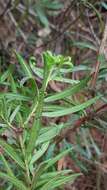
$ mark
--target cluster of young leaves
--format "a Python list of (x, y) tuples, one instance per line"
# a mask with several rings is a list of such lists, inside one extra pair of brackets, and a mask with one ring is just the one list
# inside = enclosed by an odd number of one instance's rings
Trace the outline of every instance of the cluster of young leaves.
[[(74, 113), (82, 114), (87, 107), (95, 103), (99, 96), (86, 101), (83, 103), (75, 105), (72, 100), (72, 96), (76, 93), (85, 88), (91, 77), (88, 77), (81, 81), (77, 81), (66, 78), (66, 74), (72, 72), (73, 66), (70, 57), (65, 57), (61, 55), (54, 55), (49, 51), (43, 53), (43, 68), (38, 68), (35, 57), (31, 57), (28, 64), (19, 53), (15, 52), (17, 59), (20, 64), (21, 70), (21, 74), (20, 79), (17, 78), (13, 68), (11, 65), (0, 77), (0, 82), (1, 86), (5, 86), (5, 90), (0, 93), (0, 148), (0, 163), (1, 165), (0, 178), (4, 180), (4, 189), (12, 189), (15, 185), (15, 189), (32, 190), (51, 190), (61, 186), (68, 182), (72, 182), (81, 174), (79, 173), (73, 174), (71, 170), (67, 170), (57, 171), (56, 164), (61, 158), (74, 150), (76, 146), (65, 149), (61, 152), (59, 151), (56, 155), (55, 152), (56, 147), (54, 140), (55, 137), (60, 134), (61, 130), (71, 125), (71, 123), (63, 123), (59, 124), (49, 123), (49, 126), (42, 126), (42, 117), (48, 117), (52, 118), (54, 117), (58, 117)], [(48, 85), (51, 80), (62, 81), (68, 83), (69, 87), (60, 92), (49, 94), (47, 90)], [(42, 81), (41, 87), (36, 83), (35, 76), (38, 76)], [(62, 105), (57, 105), (60, 99), (63, 103)]]

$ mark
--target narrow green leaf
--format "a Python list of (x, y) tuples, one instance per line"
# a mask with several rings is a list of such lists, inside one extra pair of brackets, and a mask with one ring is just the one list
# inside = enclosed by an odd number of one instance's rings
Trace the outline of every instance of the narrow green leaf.
[(9, 156), (22, 168), (25, 169), (24, 163), (21, 159), (19, 155), (15, 152), (15, 148), (14, 150), (9, 144), (7, 144), (4, 140), (0, 139), (0, 145)]
[(43, 7), (41, 7), (39, 3), (36, 5), (36, 11), (39, 18), (42, 24), (46, 27), (48, 27), (49, 23), (44, 10)]
[[(37, 189), (39, 188), (37, 187), (44, 187), (42, 186), (46, 184), (53, 179), (57, 179), (57, 180), (63, 177), (67, 176), (67, 173), (69, 176), (72, 172), (72, 170), (60, 170), (62, 171), (57, 171), (53, 172), (55, 171), (44, 173), (42, 174), (39, 181), (38, 181), (36, 185)], [(56, 180), (55, 181), (56, 183)]]
[(53, 80), (65, 83), (74, 84), (78, 84), (80, 82), (78, 80), (74, 80), (67, 78), (60, 76), (62, 77), (54, 77)]
[(88, 159), (91, 159), (92, 157), (92, 155), (90, 147), (89, 138), (87, 133), (89, 132), (87, 131), (83, 129), (82, 129), (81, 133), (82, 131), (82, 133), (81, 137), (84, 143), (85, 149), (86, 147), (86, 152)]
[(45, 143), (44, 143), (39, 150), (35, 152), (35, 153), (32, 157), (30, 164), (31, 165), (35, 162), (42, 156), (43, 156), (43, 155), (46, 151), (48, 149), (50, 141), (49, 143), (49, 141)]
[(93, 9), (93, 10), (96, 14), (99, 20), (100, 25), (100, 29), (101, 33), (103, 29), (103, 22), (102, 15), (101, 15), (99, 10), (97, 9), (96, 8), (93, 4), (94, 3), (90, 3), (89, 1), (87, 1), (87, 5), (92, 9)]
[(9, 74), (10, 71), (8, 70), (4, 72), (0, 77), (0, 82), (2, 83), (3, 82), (8, 78)]
[(47, 169), (52, 166), (59, 160), (63, 157), (67, 155), (68, 153), (74, 149), (74, 147), (72, 148), (70, 148), (58, 154), (57, 156), (46, 161), (47, 163), (47, 165), (45, 169)]
[(12, 101), (13, 100), (25, 101), (29, 101), (32, 100), (31, 97), (26, 96), (16, 93), (18, 94), (14, 93), (10, 93), (8, 92), (6, 93), (0, 93), (0, 98), (2, 98), (6, 97), (7, 99)]
[[(21, 123), (20, 124), (22, 127), (23, 125), (23, 119), (20, 112), (19, 113), (20, 106), (19, 104), (18, 108), (17, 106), (14, 111), (11, 115), (10, 120), (10, 122), (11, 124), (14, 119), (16, 115), (16, 120)], [(11, 88), (12, 92), (16, 94), (18, 93), (17, 88), (17, 84), (14, 79), (11, 73), (10, 74)], [(21, 104), (21, 102), (18, 103)]]
[(104, 7), (107, 11), (107, 3), (103, 1), (104, 2), (101, 2), (102, 7)]
[(50, 127), (49, 127), (47, 131), (42, 133), (43, 134), (40, 134), (36, 142), (36, 146), (42, 143), (52, 140), (54, 138), (61, 132), (62, 128), (64, 128), (63, 124), (59, 124), (61, 125)]
[(21, 105), (18, 105), (13, 112), (10, 117), (10, 123), (12, 123), (17, 114), (18, 112), (19, 114), (20, 106)]
[(29, 66), (23, 58), (19, 53), (15, 52), (17, 59), (19, 62), (24, 72), (27, 77), (33, 78), (33, 76), (31, 70)]
[(82, 71), (88, 71), (89, 70), (90, 72), (91, 68), (91, 66), (90, 68), (88, 64), (88, 66), (84, 65), (80, 64), (82, 65), (74, 66), (72, 70), (73, 72)]
[(26, 153), (28, 157), (29, 157), (29, 156), (32, 152), (35, 146), (37, 138), (38, 138), (39, 133), (41, 126), (42, 113), (43, 109), (44, 99), (44, 95), (46, 90), (47, 84), (47, 80), (49, 76), (49, 73), (47, 71), (46, 65), (44, 65), (44, 77), (41, 89), (39, 93), (38, 102), (37, 111), (37, 115), (36, 113), (32, 128), (30, 132), (30, 136), (29, 141), (27, 146), (27, 150)]
[(56, 176), (59, 176), (71, 173), (72, 171), (73, 173), (73, 171), (69, 169), (70, 170), (66, 169), (68, 170), (55, 171), (43, 173), (41, 176), (41, 179), (46, 179), (48, 182), (49, 177), (51, 179)]
[(74, 107), (62, 109), (63, 110), (59, 110), (51, 112), (43, 112), (43, 114), (42, 115), (46, 117), (57, 117), (66, 115), (70, 114), (83, 110), (89, 106), (95, 103), (100, 97), (101, 96), (97, 96), (97, 97), (91, 99), (79, 105), (74, 106)]
[(1, 178), (10, 182), (16, 187), (21, 190), (31, 190), (29, 189), (24, 185), (22, 181), (17, 179), (16, 177), (10, 176), (9, 175), (2, 172), (0, 172), (0, 178)]
[(31, 108), (28, 109), (30, 109), (28, 114), (24, 123), (26, 125), (28, 123), (32, 116), (36, 111), (38, 104), (38, 102), (37, 97), (35, 97), (33, 102)]
[(49, 181), (49, 182), (45, 184), (42, 188), (39, 189), (42, 190), (52, 190), (63, 185), (64, 185), (69, 182), (72, 183), (73, 183), (76, 178), (82, 174), (72, 174), (68, 176), (59, 176), (61, 177), (56, 176), (56, 177), (50, 180)]
[(41, 126), (41, 115), (40, 118), (35, 119), (35, 120), (32, 127), (30, 134), (30, 136), (27, 148), (26, 153), (27, 155), (25, 156), (29, 157), (29, 156), (32, 152), (35, 146), (37, 138), (38, 138), (39, 131)]
[(34, 74), (36, 75), (41, 79), (43, 79), (43, 69), (41, 68), (39, 68), (30, 63), (30, 66)]
[(47, 8), (53, 10), (51, 9), (56, 10), (58, 10), (63, 8), (64, 6), (62, 3), (57, 0), (52, 1), (46, 0), (44, 2), (44, 6)]
[(35, 190), (37, 182), (38, 182), (42, 174), (43, 173), (46, 166), (46, 163), (44, 162), (40, 164), (36, 170), (34, 176), (32, 180), (32, 187), (31, 185), (32, 190)]
[(100, 149), (94, 140), (90, 132), (89, 133), (90, 140), (92, 144), (92, 145), (94, 148), (97, 155), (100, 156), (101, 154), (101, 153)]
[(88, 82), (90, 79), (90, 77), (87, 77), (87, 78), (83, 80), (79, 83), (72, 87), (72, 86), (65, 90), (61, 92), (57, 93), (54, 95), (50, 96), (46, 98), (45, 97), (45, 102), (51, 102), (62, 99), (63, 98), (73, 95), (78, 92), (85, 87)]
[(10, 80), (11, 86), (11, 88), (12, 92), (17, 93), (17, 86), (11, 73), (9, 73)]
[(9, 176), (14, 176), (12, 171), (11, 168), (10, 168), (8, 163), (3, 154), (0, 155), (0, 156), (3, 162), (7, 172)]
[(96, 53), (97, 50), (95, 46), (94, 45), (87, 42), (73, 42), (73, 46), (80, 47), (78, 48), (84, 49), (85, 48), (86, 49), (87, 48), (95, 51)]
[(20, 85), (23, 89), (24, 87), (24, 83), (27, 83), (28, 86), (30, 86), (30, 90), (31, 96), (34, 96), (32, 97), (37, 96), (38, 98), (38, 89), (35, 79), (30, 77), (25, 77), (20, 81)]

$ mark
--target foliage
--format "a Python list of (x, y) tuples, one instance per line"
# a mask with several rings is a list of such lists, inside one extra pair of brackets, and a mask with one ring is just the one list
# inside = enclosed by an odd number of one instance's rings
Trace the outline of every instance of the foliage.
[[(72, 113), (76, 113), (80, 116), (85, 114), (84, 109), (91, 105), (95, 103), (99, 96), (93, 98), (82, 103), (78, 103), (75, 105), (72, 100), (73, 95), (77, 93), (81, 90), (86, 87), (89, 80), (90, 80), (90, 76), (80, 81), (72, 81), (72, 84), (61, 92), (53, 93), (50, 94), (48, 89), (50, 81), (55, 80), (60, 81), (60, 78), (64, 79), (72, 71), (73, 67), (72, 62), (70, 57), (65, 57), (61, 55), (54, 55), (49, 51), (43, 53), (42, 59), (43, 61), (43, 68), (38, 68), (35, 57), (31, 57), (28, 64), (19, 53), (15, 52), (17, 59), (20, 64), (21, 72), (20, 78), (14, 74), (16, 69), (11, 66), (0, 76), (0, 83), (5, 90), (0, 93), (0, 147), (0, 166), (1, 164), (0, 178), (4, 181), (3, 188), (8, 189), (13, 189), (15, 186), (15, 189), (32, 190), (51, 190), (63, 185), (68, 182), (72, 183), (81, 173), (74, 173), (70, 170), (64, 170), (58, 171), (56, 165), (57, 161), (68, 154), (72, 154), (72, 152), (76, 150), (76, 146), (68, 147), (62, 151), (58, 151), (56, 146), (55, 137), (59, 135), (63, 129), (69, 127), (72, 122), (56, 124), (51, 122), (51, 120), (48, 120), (48, 125), (43, 126), (42, 120), (44, 116), (48, 118), (62, 116), (67, 115)], [(36, 75), (42, 79), (42, 84), (40, 88), (36, 81)], [(60, 99), (62, 101), (62, 105), (57, 106)], [(51, 156), (47, 158), (48, 152), (51, 152)], [(53, 144), (55, 146), (52, 148)]]
[(26, 19), (26, 15), (28, 18), (29, 14), (30, 16), (34, 16), (34, 18), (38, 21), (45, 27), (49, 27), (50, 23), (49, 19), (49, 15), (57, 15), (60, 9), (61, 10), (63, 8), (63, 4), (58, 0), (52, 0), (54, 1), (48, 0), (43, 0), (33, 1), (35, 0), (27, 1), (23, 1), (21, 5), (19, 0), (14, 0), (13, 3), (13, 9), (17, 8), (20, 12), (21, 10), (19, 9), (23, 9), (24, 10), (23, 13), (21, 17), (24, 19)]

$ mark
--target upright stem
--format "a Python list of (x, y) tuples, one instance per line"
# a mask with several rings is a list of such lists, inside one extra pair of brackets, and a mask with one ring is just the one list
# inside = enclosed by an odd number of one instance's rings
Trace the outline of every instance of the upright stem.
[(35, 146), (36, 141), (41, 127), (41, 123), (42, 113), (44, 101), (44, 96), (48, 81), (48, 78), (50, 73), (48, 69), (48, 68), (45, 67), (44, 70), (44, 76), (42, 86), (39, 93), (38, 103), (37, 110), (33, 125), (31, 130), (29, 144), (28, 143), (26, 154), (27, 152), (27, 157), (29, 157), (33, 150)]
[(27, 180), (27, 182), (29, 186), (31, 185), (31, 181), (29, 169), (28, 164), (28, 160), (26, 159), (25, 148), (23, 142), (22, 136), (20, 134), (19, 138), (20, 144), (22, 151), (24, 159), (26, 171), (27, 177), (28, 182)]

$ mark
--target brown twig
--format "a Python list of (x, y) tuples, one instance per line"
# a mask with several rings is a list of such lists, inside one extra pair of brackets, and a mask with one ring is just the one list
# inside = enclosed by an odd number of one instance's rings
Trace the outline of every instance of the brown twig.
[(95, 88), (98, 75), (100, 66), (100, 62), (101, 63), (99, 59), (99, 56), (105, 55), (105, 48), (107, 41), (107, 15), (106, 17), (105, 27), (104, 30), (102, 40), (100, 44), (100, 48), (99, 49), (96, 63), (95, 67), (95, 71), (93, 77), (91, 87), (94, 88)]

